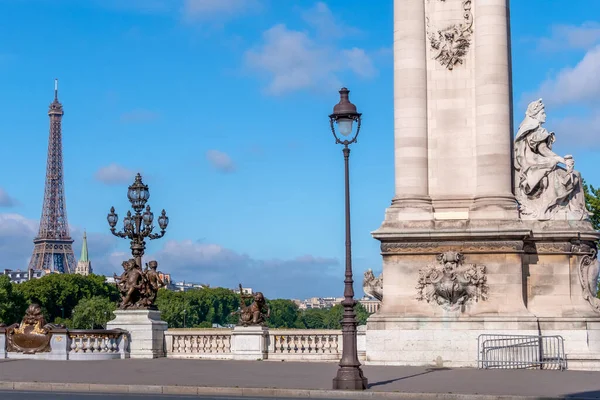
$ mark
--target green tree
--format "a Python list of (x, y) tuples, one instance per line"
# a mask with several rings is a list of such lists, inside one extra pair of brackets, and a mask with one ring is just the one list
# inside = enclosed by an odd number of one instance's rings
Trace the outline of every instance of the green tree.
[(0, 322), (9, 325), (20, 321), (20, 320), (24, 314), (26, 307), (26, 303), (24, 298), (21, 293), (13, 290), (14, 286), (11, 282), (9, 277), (5, 275), (0, 275)]
[(168, 323), (170, 328), (182, 328), (184, 325), (184, 309), (185, 311), (185, 327), (203, 327), (214, 324), (226, 325), (232, 321), (231, 313), (237, 310), (239, 306), (239, 296), (229, 289), (219, 288), (204, 288), (202, 289), (195, 289), (183, 292), (174, 292), (163, 289), (159, 291), (156, 304), (161, 312), (161, 317)]
[(302, 322), (305, 329), (324, 329), (326, 325), (326, 322), (329, 311), (328, 309), (320, 309), (309, 309), (305, 310), (301, 313), (300, 318)]
[(592, 213), (591, 220), (593, 226), (595, 230), (600, 230), (600, 188), (596, 188), (584, 182), (584, 190), (587, 209)]
[(267, 325), (272, 328), (296, 328), (299, 315), (298, 306), (293, 301), (285, 299), (266, 300), (270, 308), (270, 317), (267, 321)]
[(113, 302), (119, 301), (119, 294), (116, 286), (106, 283), (103, 276), (96, 275), (84, 276), (76, 274), (50, 274), (38, 279), (34, 279), (15, 285), (15, 291), (19, 292), (24, 298), (27, 304), (34, 303), (38, 303), (47, 317), (47, 321), (54, 321), (60, 317), (61, 319), (70, 318), (74, 307), (83, 299), (97, 296), (106, 298)]
[(97, 296), (89, 298), (82, 298), (72, 311), (72, 328), (77, 329), (101, 329), (105, 328), (107, 322), (115, 318), (113, 311), (116, 309), (116, 303), (112, 301), (107, 297)]
[[(325, 321), (325, 329), (341, 329), (341, 321), (343, 317), (343, 307), (340, 303), (330, 308)], [(356, 303), (354, 308), (358, 325), (365, 325), (370, 313), (366, 310), (362, 304)]]

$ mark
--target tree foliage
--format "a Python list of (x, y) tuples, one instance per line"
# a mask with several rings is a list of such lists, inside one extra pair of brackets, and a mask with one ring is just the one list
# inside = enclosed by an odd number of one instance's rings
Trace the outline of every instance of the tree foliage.
[(81, 299), (78, 304), (74, 307), (72, 314), (72, 324), (65, 323), (68, 327), (76, 329), (105, 329), (107, 322), (115, 318), (113, 311), (116, 309), (116, 302), (110, 300), (109, 298), (100, 296), (93, 296), (95, 297)]
[[(116, 286), (104, 282), (105, 277), (96, 275), (84, 276), (73, 274), (50, 274), (39, 279), (35, 279), (19, 284), (11, 283), (8, 277), (0, 275), (0, 322), (8, 324), (20, 321), (29, 303), (39, 303), (48, 322), (61, 323), (72, 329), (87, 329), (104, 327), (108, 321), (112, 320), (119, 296)], [(237, 323), (238, 317), (235, 313), (240, 307), (240, 296), (229, 289), (219, 288), (202, 288), (179, 293), (162, 289), (158, 293), (156, 304), (160, 311), (162, 319), (167, 322), (170, 328), (180, 328), (184, 327), (209, 328), (216, 324), (224, 326)], [(295, 303), (286, 299), (266, 299), (272, 313), (266, 324), (272, 328), (305, 329), (340, 329), (343, 312), (343, 308), (340, 304), (328, 309), (319, 309), (299, 310)], [(365, 324), (369, 313), (358, 303), (356, 309), (358, 324)]]
[(586, 205), (588, 209), (592, 214), (591, 219), (594, 229), (600, 230), (600, 188), (596, 188), (584, 182), (584, 189), (585, 195)]
[(33, 303), (37, 303), (41, 306), (47, 321), (54, 321), (58, 318), (65, 319), (71, 318), (72, 312), (75, 307), (82, 299), (87, 299), (98, 296), (106, 298), (111, 302), (116, 302), (120, 299), (116, 286), (105, 283), (105, 277), (97, 275), (84, 276), (76, 274), (49, 274), (38, 279), (34, 279), (18, 284), (14, 285), (15, 291), (21, 294), (27, 304)]
[(182, 328), (184, 325), (184, 313), (185, 315), (185, 327), (210, 327), (213, 323), (222, 325), (226, 325), (235, 322), (236, 318), (230, 314), (239, 308), (239, 296), (230, 290), (222, 288), (205, 288), (179, 292), (174, 292), (163, 289), (159, 291), (156, 304), (161, 312), (162, 319), (168, 323), (169, 327), (174, 328)]
[(20, 321), (20, 320), (23, 315), (26, 308), (26, 303), (22, 294), (14, 290), (14, 284), (11, 283), (9, 277), (5, 275), (0, 275), (0, 322), (9, 325)]
[[(328, 309), (309, 309), (301, 312), (300, 317), (302, 323), (302, 327), (306, 329), (341, 329), (341, 322), (344, 310), (342, 305), (338, 304)], [(362, 325), (366, 324), (367, 319), (370, 315), (361, 303), (357, 303), (354, 308), (358, 324)]]

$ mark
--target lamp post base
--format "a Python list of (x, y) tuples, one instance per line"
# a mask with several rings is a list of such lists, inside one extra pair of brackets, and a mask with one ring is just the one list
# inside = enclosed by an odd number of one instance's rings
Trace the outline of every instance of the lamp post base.
[(358, 366), (354, 367), (339, 367), (336, 378), (333, 379), (333, 390), (363, 390), (367, 389), (368, 380), (363, 375), (362, 369)]

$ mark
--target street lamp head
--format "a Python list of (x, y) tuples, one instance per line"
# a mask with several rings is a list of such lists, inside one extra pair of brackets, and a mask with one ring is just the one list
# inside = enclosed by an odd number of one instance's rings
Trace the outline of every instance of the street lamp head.
[(344, 87), (339, 91), (340, 95), (340, 102), (334, 106), (333, 112), (329, 117), (332, 131), (337, 142), (344, 143), (337, 137), (335, 126), (336, 124), (340, 134), (345, 137), (351, 137), (353, 130), (353, 123), (357, 121), (357, 128), (355, 133), (351, 140), (347, 140), (347, 144), (355, 142), (360, 129), (360, 124), (361, 114), (357, 112), (357, 107), (349, 101), (349, 90)]
[(143, 183), (141, 175), (138, 173), (135, 178), (134, 183), (128, 187), (128, 192), (127, 196), (132, 205), (132, 207), (135, 211), (137, 213), (141, 212), (144, 208), (145, 204), (149, 198), (149, 193), (148, 186)]
[(115, 212), (115, 211), (114, 207), (111, 207), (110, 212), (107, 217), (107, 220), (111, 229), (115, 227), (117, 223), (118, 220), (118, 216)]
[(126, 230), (127, 230), (131, 227), (132, 223), (132, 216), (131, 211), (128, 211), (126, 217), (125, 216), (123, 222), (125, 229)]
[(167, 227), (169, 222), (169, 219), (166, 215), (166, 211), (163, 209), (158, 219), (159, 226), (162, 231), (166, 230)]
[(153, 214), (150, 210), (150, 205), (146, 206), (146, 210), (143, 215), (143, 220), (145, 225), (147, 226), (151, 226), (154, 218)]

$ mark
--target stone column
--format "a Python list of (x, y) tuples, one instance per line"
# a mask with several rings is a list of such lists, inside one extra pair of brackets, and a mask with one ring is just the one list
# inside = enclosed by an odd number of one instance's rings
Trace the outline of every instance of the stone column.
[(427, 121), (427, 44), (424, 0), (394, 0), (394, 107), (395, 129), (395, 196), (392, 207), (424, 208), (431, 209), (431, 202), (428, 189), (428, 144)]
[(475, 8), (474, 27), (475, 61), (476, 130), (476, 191), (473, 218), (492, 219), (517, 219), (516, 201), (512, 191), (513, 168), (512, 163), (512, 133), (510, 41), (508, 13), (508, 0), (477, 0), (474, 4)]

